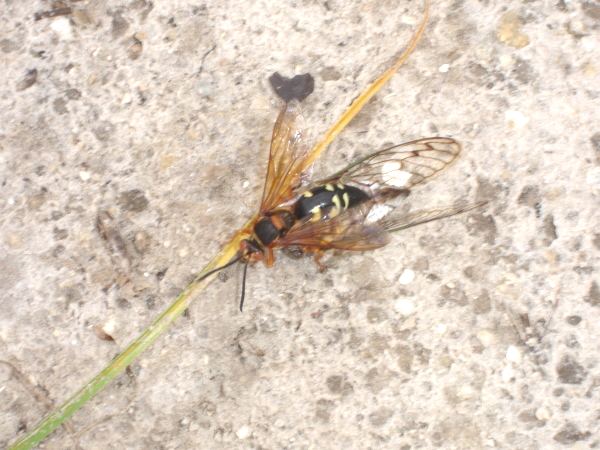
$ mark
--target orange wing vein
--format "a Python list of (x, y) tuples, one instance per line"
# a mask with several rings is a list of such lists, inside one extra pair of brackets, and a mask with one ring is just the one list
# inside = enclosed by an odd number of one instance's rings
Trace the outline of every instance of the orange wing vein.
[(260, 209), (262, 213), (270, 211), (292, 196), (293, 189), (298, 185), (303, 174), (307, 169), (305, 162), (308, 152), (308, 148), (304, 142), (302, 132), (299, 125), (302, 120), (298, 101), (292, 101), (284, 104), (274, 125), (267, 172)]

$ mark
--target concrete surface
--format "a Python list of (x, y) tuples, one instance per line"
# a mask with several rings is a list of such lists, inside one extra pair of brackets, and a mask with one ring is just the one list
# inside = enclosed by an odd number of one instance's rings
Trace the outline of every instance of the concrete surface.
[[(330, 256), (328, 273), (318, 274), (312, 262), (280, 256), (275, 268), (253, 267), (249, 273), (246, 312), (237, 312), (240, 272), (230, 269), (203, 294), (176, 326), (118, 380), (43, 445), (49, 449), (289, 448), (506, 449), (596, 448), (600, 445), (600, 291), (597, 272), (600, 261), (600, 99), (600, 3), (592, 1), (465, 1), (436, 1), (426, 35), (411, 60), (330, 149), (315, 171), (323, 175), (340, 168), (350, 159), (388, 144), (434, 134), (455, 136), (465, 144), (461, 161), (406, 201), (413, 206), (445, 205), (457, 200), (492, 199), (487, 209), (403, 232), (388, 247), (372, 253)], [(34, 14), (52, 9), (52, 2), (4, 0), (0, 16), (0, 58), (4, 80), (0, 85), (0, 405), (0, 446), (4, 446), (87, 381), (151, 321), (258, 206), (276, 103), (266, 81), (270, 73), (314, 73), (317, 88), (304, 106), (308, 139), (312, 143), (404, 45), (420, 16), (421, 2), (345, 1), (254, 2), (144, 1), (66, 1), (70, 15), (35, 19)], [(96, 228), (97, 212), (105, 210), (101, 226), (109, 241), (103, 240)]]

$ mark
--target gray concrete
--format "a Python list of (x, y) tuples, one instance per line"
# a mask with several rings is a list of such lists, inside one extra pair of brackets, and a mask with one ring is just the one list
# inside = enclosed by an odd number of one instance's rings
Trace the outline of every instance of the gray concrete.
[[(239, 271), (230, 270), (197, 299), (187, 315), (117, 381), (46, 442), (44, 449), (264, 448), (509, 449), (594, 448), (600, 446), (600, 291), (597, 275), (600, 258), (600, 115), (600, 4), (592, 1), (466, 1), (436, 1), (425, 38), (406, 66), (333, 145), (315, 169), (321, 176), (338, 169), (352, 158), (391, 143), (434, 134), (454, 136), (464, 142), (464, 154), (453, 167), (409, 198), (413, 208), (490, 198), (486, 209), (403, 232), (388, 247), (371, 253), (331, 255), (326, 274), (318, 274), (312, 262), (279, 255), (275, 269), (254, 266), (249, 273), (246, 312), (238, 313)], [(158, 314), (257, 207), (276, 104), (265, 79), (275, 70), (288, 74), (310, 71), (316, 78), (316, 91), (304, 104), (308, 141), (312, 143), (404, 45), (420, 16), (420, 2), (283, 2), (274, 10), (269, 2), (117, 1), (73, 1), (71, 15), (34, 20), (34, 13), (50, 9), (50, 2), (4, 0), (0, 15), (0, 59), (4, 76), (0, 88), (0, 359), (13, 365), (0, 364), (0, 443), (1, 447), (93, 376)], [(94, 224), (100, 210), (110, 211), (103, 224), (110, 241), (102, 240)]]

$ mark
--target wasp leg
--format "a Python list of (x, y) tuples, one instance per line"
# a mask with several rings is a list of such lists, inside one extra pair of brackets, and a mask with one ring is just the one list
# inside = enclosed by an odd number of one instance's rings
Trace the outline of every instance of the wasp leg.
[(317, 266), (318, 270), (320, 273), (324, 273), (328, 268), (328, 266), (321, 261), (324, 255), (324, 251), (319, 249), (316, 249), (312, 252), (313, 254), (314, 261)]
[(273, 249), (271, 248), (266, 248), (265, 260), (265, 264), (267, 268), (271, 268), (273, 266), (275, 258), (274, 259)]

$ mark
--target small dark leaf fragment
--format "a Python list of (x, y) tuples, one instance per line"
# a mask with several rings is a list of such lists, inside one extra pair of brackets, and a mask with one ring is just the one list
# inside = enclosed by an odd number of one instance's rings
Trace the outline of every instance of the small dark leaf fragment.
[(116, 222), (112, 216), (108, 211), (102, 210), (98, 212), (95, 225), (97, 231), (102, 239), (104, 240), (112, 261), (115, 265), (118, 271), (122, 271), (125, 273), (129, 273), (132, 264), (125, 240), (120, 233)]
[(111, 25), (111, 34), (113, 39), (119, 38), (129, 29), (130, 25), (128, 21), (122, 16), (120, 12), (117, 12), (113, 14)]
[(139, 58), (143, 50), (143, 45), (142, 41), (135, 37), (135, 35), (134, 35), (131, 42), (133, 42), (129, 46), (127, 50), (128, 56), (131, 60), (135, 60)]
[(553, 214), (548, 214), (550, 215), (546, 215), (543, 221), (543, 227), (544, 233), (546, 237), (545, 241), (546, 245), (550, 245), (552, 242), (558, 238), (557, 229), (555, 224)]
[(586, 440), (592, 434), (589, 432), (581, 432), (574, 424), (570, 423), (566, 423), (564, 427), (558, 433), (554, 435), (553, 439), (558, 442), (565, 445), (573, 444), (578, 441)]
[(118, 199), (118, 203), (122, 210), (126, 211), (135, 212), (139, 212), (144, 211), (147, 207), (149, 203), (147, 199), (142, 191), (138, 189), (134, 189), (122, 192), (121, 192)]
[(592, 281), (587, 295), (584, 297), (584, 301), (589, 304), (593, 306), (600, 306), (600, 289), (598, 285), (595, 281)]
[(34, 14), (34, 21), (38, 21), (44, 18), (51, 18), (61, 16), (69, 15), (73, 12), (71, 8), (62, 4), (62, 2), (56, 2), (57, 4), (55, 8), (49, 10), (43, 11), (39, 11)]
[(572, 356), (568, 355), (564, 355), (557, 366), (556, 369), (560, 382), (567, 384), (580, 384), (584, 381), (587, 376), (587, 373), (583, 366), (580, 365)]
[(17, 84), (16, 89), (18, 91), (22, 91), (29, 88), (30, 87), (37, 82), (37, 77), (38, 73), (37, 69), (32, 69), (27, 71), (23, 79)]
[(314, 79), (311, 74), (308, 73), (294, 76), (293, 78), (285, 77), (276, 72), (269, 77), (269, 81), (274, 91), (280, 98), (286, 102), (296, 99), (301, 102), (312, 93), (314, 89)]

